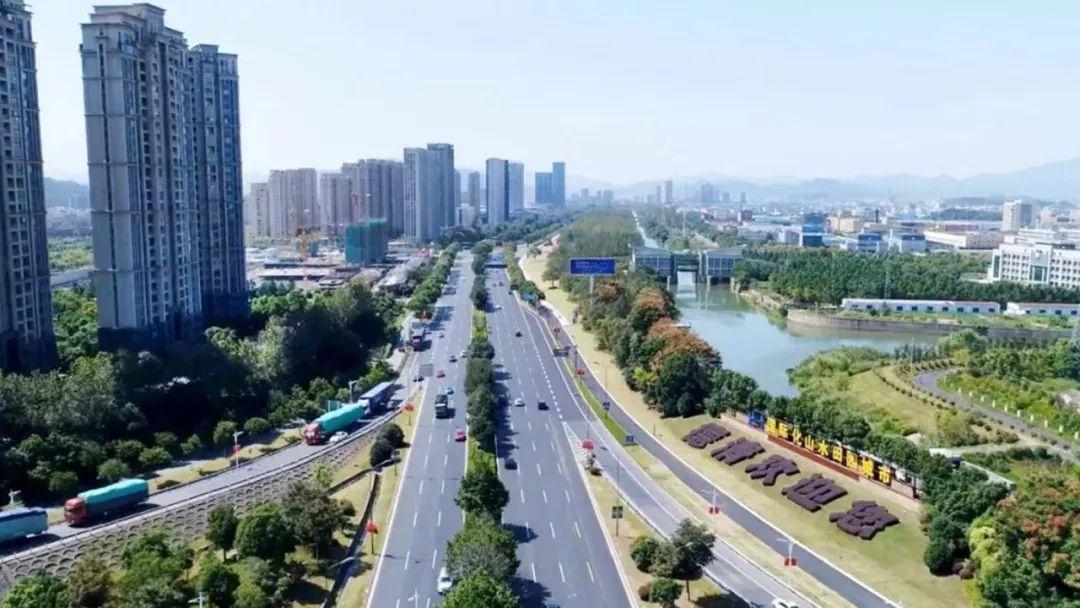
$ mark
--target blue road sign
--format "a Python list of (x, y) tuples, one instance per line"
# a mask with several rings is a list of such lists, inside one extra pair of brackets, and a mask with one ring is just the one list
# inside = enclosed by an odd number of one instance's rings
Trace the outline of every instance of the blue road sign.
[(570, 258), (570, 275), (580, 275), (607, 276), (614, 275), (616, 271), (616, 260), (613, 258)]
[(636, 440), (635, 435), (631, 434), (627, 434), (625, 437), (624, 444), (626, 446), (632, 446), (636, 444)]

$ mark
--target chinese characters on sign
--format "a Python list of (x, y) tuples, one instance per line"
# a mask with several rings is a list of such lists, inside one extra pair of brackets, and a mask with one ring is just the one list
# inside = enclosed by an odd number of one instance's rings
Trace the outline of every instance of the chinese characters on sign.
[(763, 424), (767, 435), (786, 441), (801, 449), (831, 461), (848, 469), (864, 478), (872, 480), (887, 486), (891, 485), (895, 472), (893, 467), (871, 456), (863, 454), (840, 443), (816, 438), (800, 429), (774, 417), (768, 416)]

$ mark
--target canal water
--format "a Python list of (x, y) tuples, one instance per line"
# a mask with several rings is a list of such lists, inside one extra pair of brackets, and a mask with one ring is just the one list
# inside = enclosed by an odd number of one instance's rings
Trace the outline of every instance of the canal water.
[(866, 346), (889, 352), (904, 344), (933, 344), (940, 336), (882, 332), (839, 330), (788, 325), (785, 320), (767, 315), (733, 293), (728, 284), (708, 286), (699, 283), (694, 291), (676, 291), (676, 301), (682, 314), (681, 319), (720, 353), (724, 367), (753, 377), (761, 387), (772, 394), (794, 396), (797, 392), (788, 380), (787, 370), (819, 352), (845, 346)]
[[(844, 346), (866, 346), (889, 352), (904, 344), (934, 344), (940, 337), (935, 335), (827, 329), (788, 325), (785, 320), (769, 316), (731, 292), (728, 284), (712, 285), (697, 284), (693, 290), (682, 284), (674, 296), (682, 314), (681, 320), (720, 353), (724, 367), (753, 377), (763, 389), (772, 394), (794, 396), (798, 391), (789, 383), (787, 371), (802, 361), (820, 352)], [(639, 224), (639, 228), (646, 246), (658, 248), (659, 243), (645, 235)]]

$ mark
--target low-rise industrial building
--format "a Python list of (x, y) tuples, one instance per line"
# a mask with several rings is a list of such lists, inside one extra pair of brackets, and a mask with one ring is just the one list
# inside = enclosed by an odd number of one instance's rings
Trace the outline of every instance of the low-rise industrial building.
[(882, 311), (886, 310), (899, 313), (939, 313), (962, 314), (996, 314), (1000, 312), (1000, 306), (997, 302), (981, 301), (923, 300), (905, 299), (843, 298), (841, 305), (842, 309), (850, 311)]
[(1003, 241), (1003, 234), (999, 232), (980, 232), (972, 231), (960, 233), (928, 230), (923, 233), (927, 243), (947, 246), (957, 250), (984, 249), (992, 249), (1000, 245)]
[(1026, 303), (1008, 302), (1004, 312), (1005, 315), (1029, 316), (1042, 316), (1075, 317), (1080, 316), (1080, 304), (1044, 303)]

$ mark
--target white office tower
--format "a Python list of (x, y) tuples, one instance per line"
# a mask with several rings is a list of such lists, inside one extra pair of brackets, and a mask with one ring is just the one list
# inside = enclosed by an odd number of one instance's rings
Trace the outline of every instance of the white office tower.
[(311, 167), (302, 169), (272, 170), (268, 181), (270, 216), (270, 236), (274, 238), (295, 238), (300, 231), (310, 231), (321, 227), (321, 214), (319, 209), (317, 171)]
[(505, 159), (489, 158), (486, 162), (486, 204), (487, 212), (486, 223), (491, 226), (506, 222), (509, 216), (509, 164)]
[(1008, 201), (1003, 204), (1002, 223), (1002, 232), (1015, 232), (1022, 229), (1030, 228), (1034, 228), (1037, 216), (1033, 203), (1019, 200)]
[(319, 203), (324, 234), (343, 237), (345, 228), (357, 221), (358, 218), (354, 217), (351, 203), (352, 187), (351, 179), (342, 173), (324, 173), (319, 176)]
[(508, 205), (509, 209), (508, 216), (513, 218), (520, 217), (524, 211), (525, 172), (523, 163), (517, 162), (508, 162)]
[(45, 212), (35, 52), (31, 29), (31, 17), (21, 0), (0, 0), (0, 17), (4, 19), (0, 34), (0, 57), (3, 61), (0, 77), (3, 136), (0, 146), (3, 156), (0, 172), (4, 185), (0, 190), (0, 225), (3, 231), (3, 245), (0, 252), (0, 370), (17, 370), (50, 366), (56, 357), (45, 227)]
[(416, 243), (427, 243), (437, 238), (440, 228), (442, 209), (438, 178), (436, 174), (438, 165), (436, 158), (427, 148), (405, 148), (404, 153), (403, 179), (404, 183), (404, 237)]
[(193, 335), (202, 325), (200, 226), (196, 198), (195, 155), (193, 141), (193, 78), (188, 66), (188, 47), (182, 34), (165, 26), (163, 10), (148, 4), (95, 7), (90, 23), (83, 24), (81, 46), (93, 234), (94, 266), (93, 277), (98, 306), (99, 338), (103, 348), (153, 346)]

